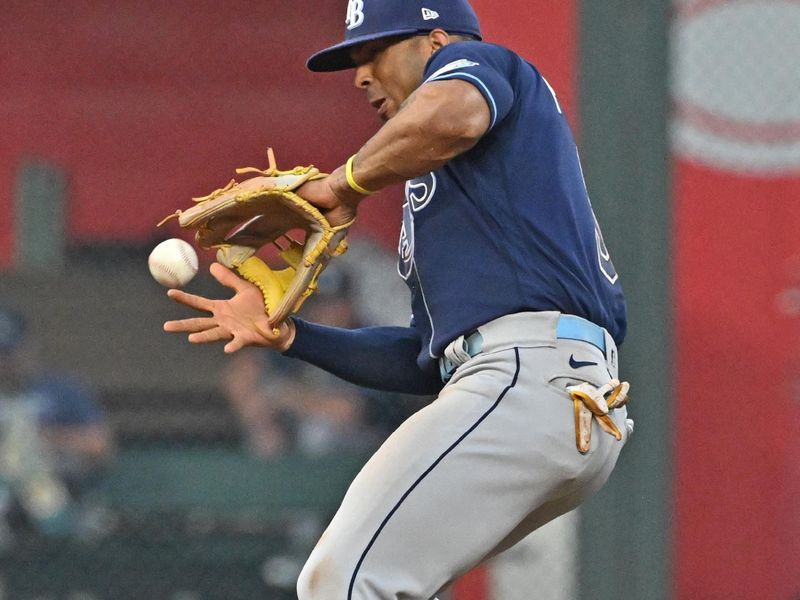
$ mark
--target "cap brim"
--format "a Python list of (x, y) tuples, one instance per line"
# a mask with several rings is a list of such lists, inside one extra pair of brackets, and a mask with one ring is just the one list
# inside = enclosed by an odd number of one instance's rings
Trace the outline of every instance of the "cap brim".
[(419, 30), (415, 28), (409, 28), (370, 34), (354, 38), (322, 50), (312, 55), (305, 64), (309, 70), (315, 72), (331, 72), (355, 68), (356, 66), (350, 55), (351, 49), (363, 43), (384, 38), (415, 33)]

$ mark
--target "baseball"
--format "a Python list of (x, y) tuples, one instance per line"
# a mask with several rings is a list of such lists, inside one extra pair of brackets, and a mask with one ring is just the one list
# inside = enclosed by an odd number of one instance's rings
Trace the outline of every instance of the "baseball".
[(198, 257), (192, 246), (182, 239), (172, 238), (159, 243), (153, 250), (148, 259), (149, 270), (154, 279), (163, 286), (170, 288), (181, 288), (190, 282), (198, 271)]

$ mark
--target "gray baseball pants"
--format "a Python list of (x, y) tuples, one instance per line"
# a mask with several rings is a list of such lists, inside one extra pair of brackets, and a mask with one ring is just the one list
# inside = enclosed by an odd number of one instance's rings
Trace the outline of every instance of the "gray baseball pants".
[(593, 424), (591, 450), (583, 456), (576, 448), (573, 405), (565, 387), (585, 381), (600, 386), (616, 376), (616, 347), (605, 333), (605, 350), (585, 341), (558, 338), (559, 312), (509, 314), (477, 329), (482, 338), (482, 351), (459, 366), (436, 400), (403, 423), (371, 458), (352, 483), (340, 507), (309, 558), (298, 581), (298, 600), (430, 600), (471, 568), (511, 546), (542, 525), (576, 507), (605, 483), (627, 438), (624, 407), (610, 413), (625, 437), (619, 442)]

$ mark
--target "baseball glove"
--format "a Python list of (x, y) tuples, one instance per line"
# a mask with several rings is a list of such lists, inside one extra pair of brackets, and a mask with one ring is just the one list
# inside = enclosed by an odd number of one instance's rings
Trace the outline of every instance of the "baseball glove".
[[(176, 217), (182, 228), (193, 229), (198, 246), (206, 249), (217, 248), (217, 260), (260, 289), (264, 298), (265, 310), (273, 327), (299, 310), (304, 301), (316, 291), (318, 278), (332, 257), (342, 254), (347, 249), (346, 234), (353, 221), (333, 227), (319, 209), (294, 192), (306, 182), (326, 177), (313, 166), (295, 168), (289, 171), (278, 171), (271, 147), (268, 151), (269, 168), (265, 170), (250, 167), (237, 169), (237, 174), (255, 174), (250, 178), (238, 183), (233, 179), (224, 187), (206, 196), (194, 199), (196, 205), (184, 211), (179, 210), (162, 221), (159, 226)], [(273, 269), (255, 254), (258, 250), (271, 242), (286, 265), (281, 269)], [(303, 242), (288, 234), (296, 231), (305, 232)]]
[[(576, 444), (580, 453), (585, 454), (590, 450), (592, 420), (596, 419), (603, 430), (614, 437), (618, 441), (622, 440), (622, 433), (608, 413), (627, 404), (630, 399), (628, 393), (630, 386), (628, 382), (621, 382), (617, 379), (613, 379), (608, 383), (598, 388), (588, 383), (566, 387), (573, 401), (576, 439)], [(629, 433), (632, 432), (633, 420), (628, 420), (631, 424), (625, 423)]]

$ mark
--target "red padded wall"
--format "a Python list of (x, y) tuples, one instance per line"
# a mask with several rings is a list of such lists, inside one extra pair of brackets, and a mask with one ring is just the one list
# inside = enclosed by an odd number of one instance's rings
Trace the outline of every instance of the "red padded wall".
[[(8, 264), (12, 247), (12, 194), (19, 166), (26, 157), (41, 157), (66, 169), (69, 175), (68, 231), (72, 242), (100, 240), (143, 241), (155, 235), (154, 224), (195, 195), (203, 194), (227, 182), (236, 166), (265, 164), (265, 147), (274, 145), (280, 166), (311, 161), (328, 170), (339, 165), (368, 138), (380, 123), (359, 92), (350, 84), (350, 74), (310, 74), (303, 65), (309, 53), (341, 38), (344, 21), (342, 0), (297, 0), (293, 2), (178, 0), (170, 2), (127, 0), (111, 3), (12, 2), (4, 5), (0, 55), (0, 266)], [(371, 231), (393, 247), (401, 219), (397, 190), (368, 201), (355, 231)]]
[(793, 443), (800, 420), (797, 396), (800, 383), (800, 329), (800, 300), (791, 298), (800, 293), (800, 210), (796, 207), (800, 192), (800, 178), (754, 178), (679, 161), (676, 166), (676, 351), (675, 363), (678, 394), (675, 413), (676, 559), (678, 597), (683, 600), (700, 598), (791, 599), (800, 589), (800, 526), (796, 495), (800, 491), (797, 455)]
[(800, 2), (688, 0), (675, 3), (673, 90), (674, 97), (675, 333), (675, 547), (676, 592), (680, 600), (731, 598), (739, 600), (796, 600), (800, 595), (800, 464), (794, 442), (800, 423), (800, 159), (800, 128), (795, 91), (784, 73), (797, 73), (797, 31)]

